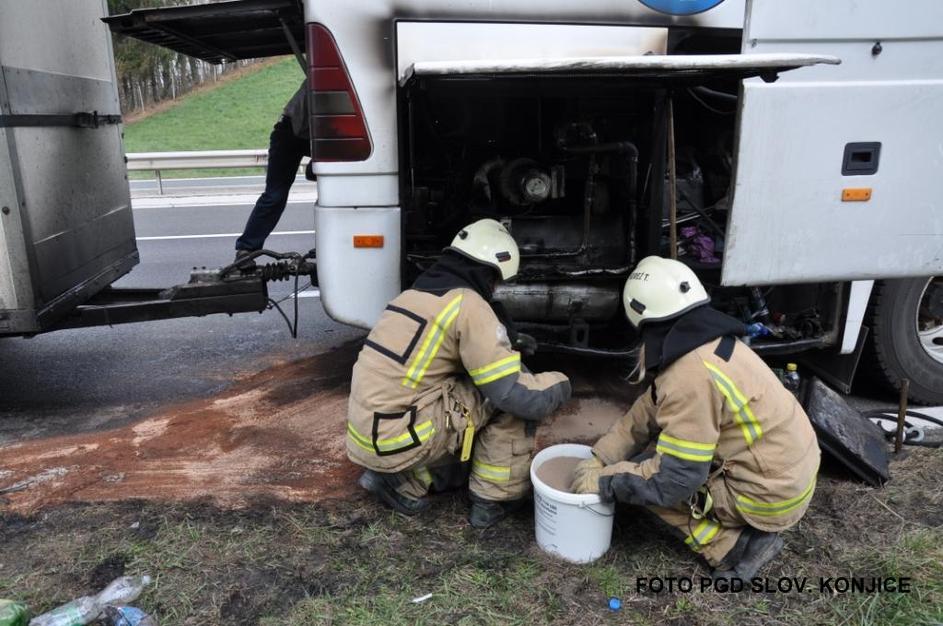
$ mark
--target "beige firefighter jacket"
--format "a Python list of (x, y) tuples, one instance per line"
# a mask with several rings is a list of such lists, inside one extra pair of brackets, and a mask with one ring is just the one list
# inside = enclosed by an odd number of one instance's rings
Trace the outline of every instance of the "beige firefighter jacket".
[[(619, 464), (637, 475), (603, 479), (610, 490), (615, 480), (632, 494), (628, 499), (636, 504), (674, 506), (691, 496), (707, 479), (712, 469), (720, 472), (737, 510), (749, 524), (762, 530), (775, 531), (789, 527), (803, 515), (813, 492), (821, 456), (809, 419), (795, 398), (748, 346), (731, 338), (722, 338), (707, 343), (679, 358), (657, 375), (649, 389), (638, 398), (628, 413), (595, 444), (594, 454), (607, 465)], [(656, 455), (640, 463), (626, 462), (651, 443), (655, 444)]]
[[(548, 415), (569, 398), (570, 386), (566, 376), (558, 372), (531, 374), (522, 368), (520, 353), (512, 349), (506, 330), (488, 303), (473, 289), (457, 288), (440, 295), (408, 289), (390, 303), (369, 335), (354, 367), (349, 401), (347, 449), (349, 457), (356, 463), (381, 471), (398, 471), (426, 460), (430, 452), (428, 442), (447, 431), (454, 434), (456, 446), (468, 422), (481, 423), (483, 418), (474, 411), (501, 410), (523, 419), (536, 420)], [(486, 400), (458, 398), (456, 379), (468, 376)]]

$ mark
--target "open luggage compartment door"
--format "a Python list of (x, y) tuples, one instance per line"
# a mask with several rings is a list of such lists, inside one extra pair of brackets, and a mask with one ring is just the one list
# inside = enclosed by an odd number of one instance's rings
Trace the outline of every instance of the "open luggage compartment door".
[(424, 78), (434, 79), (501, 78), (509, 79), (534, 77), (567, 79), (588, 76), (665, 81), (702, 82), (713, 79), (737, 79), (758, 77), (774, 81), (779, 72), (821, 63), (839, 63), (838, 59), (824, 55), (786, 53), (782, 54), (647, 55), (544, 58), (521, 58), (489, 60), (425, 61), (411, 64), (400, 77), (400, 85), (405, 85)]
[(232, 0), (226, 2), (147, 9), (136, 9), (126, 14), (111, 16), (104, 19), (114, 33), (131, 37), (213, 63), (291, 54), (296, 52), (289, 41), (288, 32), (300, 50), (304, 48), (304, 21), (301, 0)]
[(943, 274), (943, 204), (939, 190), (943, 122), (938, 109), (943, 97), (943, 3), (933, 0), (915, 0), (904, 7), (894, 3), (855, 0), (760, 2), (750, 0), (744, 37), (744, 50), (753, 53), (814, 53), (841, 57), (842, 65), (806, 68), (785, 74), (774, 84), (751, 79), (742, 84), (732, 203), (727, 232), (722, 281), (725, 285), (792, 283), (902, 276), (922, 276)]

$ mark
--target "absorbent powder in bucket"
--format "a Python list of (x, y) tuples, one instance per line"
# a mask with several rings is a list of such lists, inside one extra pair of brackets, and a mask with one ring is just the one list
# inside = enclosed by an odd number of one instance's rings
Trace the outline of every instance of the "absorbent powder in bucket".
[(572, 493), (570, 489), (573, 478), (573, 473), (576, 465), (585, 459), (577, 457), (564, 456), (560, 456), (549, 459), (540, 465), (537, 469), (537, 475), (547, 486), (560, 491), (568, 493)]

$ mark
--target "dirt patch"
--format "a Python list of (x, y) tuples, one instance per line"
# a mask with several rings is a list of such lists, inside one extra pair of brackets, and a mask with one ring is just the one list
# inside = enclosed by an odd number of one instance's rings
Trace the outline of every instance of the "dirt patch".
[(124, 575), (126, 567), (131, 560), (129, 555), (122, 553), (116, 553), (105, 558), (96, 565), (89, 574), (89, 587), (96, 589), (103, 589), (115, 579)]
[[(359, 470), (346, 458), (344, 425), (351, 370), (361, 344), (353, 342), (325, 354), (276, 366), (238, 381), (218, 396), (170, 407), (130, 425), (104, 431), (42, 438), (0, 447), (0, 505), (9, 511), (30, 512), (52, 504), (83, 501), (117, 501), (137, 498), (171, 501), (207, 499), (221, 507), (240, 507), (265, 498), (282, 501), (311, 502), (346, 493)], [(631, 392), (627, 385), (612, 384), (612, 376), (600, 376), (592, 363), (568, 362), (566, 368), (571, 371), (575, 397), (537, 432), (540, 446), (561, 442), (593, 442), (629, 407)]]
[(135, 498), (166, 500), (210, 499), (222, 506), (240, 506), (264, 496), (291, 501), (309, 501), (336, 494), (342, 486), (349, 484), (356, 470), (344, 453), (343, 428), (350, 371), (359, 346), (350, 343), (334, 351), (300, 361), (279, 365), (240, 381), (217, 397), (174, 406), (126, 427), (106, 431), (33, 440), (0, 448), (3, 458), (0, 496), (9, 510), (30, 511), (46, 505), (71, 501), (111, 501)]
[[(943, 528), (924, 519), (943, 504), (938, 478), (943, 470), (943, 452), (921, 449), (891, 463), (893, 480), (880, 490), (823, 472), (808, 512), (798, 525), (784, 533), (786, 548), (763, 575), (774, 581), (786, 577), (808, 577), (812, 588), (802, 593), (698, 592), (696, 584), (709, 573), (703, 562), (652, 515), (636, 507), (618, 505), (611, 550), (592, 565), (571, 565), (545, 554), (534, 543), (533, 510), (525, 509), (493, 528), (481, 532), (467, 525), (468, 501), (460, 491), (433, 496), (430, 509), (414, 517), (398, 516), (358, 491), (317, 505), (256, 501), (241, 509), (221, 509), (207, 502), (170, 503), (141, 501), (65, 504), (29, 516), (0, 513), (0, 596), (21, 601), (39, 613), (78, 596), (98, 592), (111, 575), (150, 573), (156, 580), (135, 603), (163, 623), (185, 626), (279, 626), (476, 623), (485, 625), (646, 624), (706, 625), (905, 624), (940, 623), (943, 612)], [(909, 577), (912, 593), (838, 594), (818, 590), (819, 577)], [(695, 592), (639, 590), (638, 579), (692, 577)], [(607, 606), (611, 596), (622, 599), (623, 611), (614, 615)], [(421, 604), (412, 600), (433, 594)]]

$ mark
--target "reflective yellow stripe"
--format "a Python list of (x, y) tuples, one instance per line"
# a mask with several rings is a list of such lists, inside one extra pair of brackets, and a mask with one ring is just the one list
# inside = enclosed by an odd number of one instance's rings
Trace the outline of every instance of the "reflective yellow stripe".
[(772, 516), (783, 515), (792, 511), (804, 504), (812, 495), (816, 483), (816, 479), (814, 476), (810, 483), (799, 496), (784, 501), (768, 503), (758, 502), (741, 495), (737, 496), (736, 508), (742, 512), (753, 515), (768, 516)]
[(656, 451), (660, 453), (667, 454), (686, 460), (698, 462), (710, 462), (713, 458), (716, 444), (711, 444), (679, 439), (661, 432), (656, 447)]
[(748, 446), (752, 445), (762, 437), (763, 432), (760, 424), (749, 405), (749, 401), (730, 379), (721, 370), (705, 360), (704, 364), (710, 372), (713, 379), (718, 388), (727, 400), (735, 420), (740, 426)]
[(486, 374), (491, 371), (507, 364), (516, 362), (519, 363), (521, 359), (521, 355), (518, 352), (508, 357), (476, 369), (469, 371), (469, 374), (473, 377), (477, 377), (483, 374)]
[(690, 548), (696, 552), (700, 550), (705, 545), (709, 544), (720, 530), (720, 525), (716, 522), (705, 518), (684, 541)]
[(429, 487), (433, 480), (431, 473), (427, 468), (423, 467), (417, 467), (413, 469), (413, 472), (416, 477), (424, 486)]
[(517, 353), (485, 366), (469, 371), (475, 385), (483, 385), (521, 371), (521, 355)]
[(405, 377), (402, 381), (402, 385), (407, 387), (416, 388), (436, 355), (446, 335), (446, 332), (457, 316), (460, 310), (460, 306), (463, 296), (459, 295), (450, 302), (434, 319), (430, 329)]
[[(407, 432), (396, 437), (377, 440), (377, 447), (384, 452), (392, 452), (396, 450), (412, 443), (413, 439), (411, 433)], [(347, 425), (348, 434), (353, 442), (362, 448), (370, 452), (376, 452), (370, 437), (367, 437), (358, 432), (349, 421)], [(431, 419), (416, 426), (415, 429), (416, 435), (421, 443), (425, 442), (436, 432)]]
[(370, 452), (375, 452), (370, 439), (364, 437), (358, 433), (350, 422), (347, 423), (348, 437), (356, 444), (362, 448)]
[(510, 479), (510, 474), (511, 468), (508, 466), (499, 466), (487, 464), (477, 460), (473, 460), (472, 473), (485, 480), (491, 482), (508, 482)]

